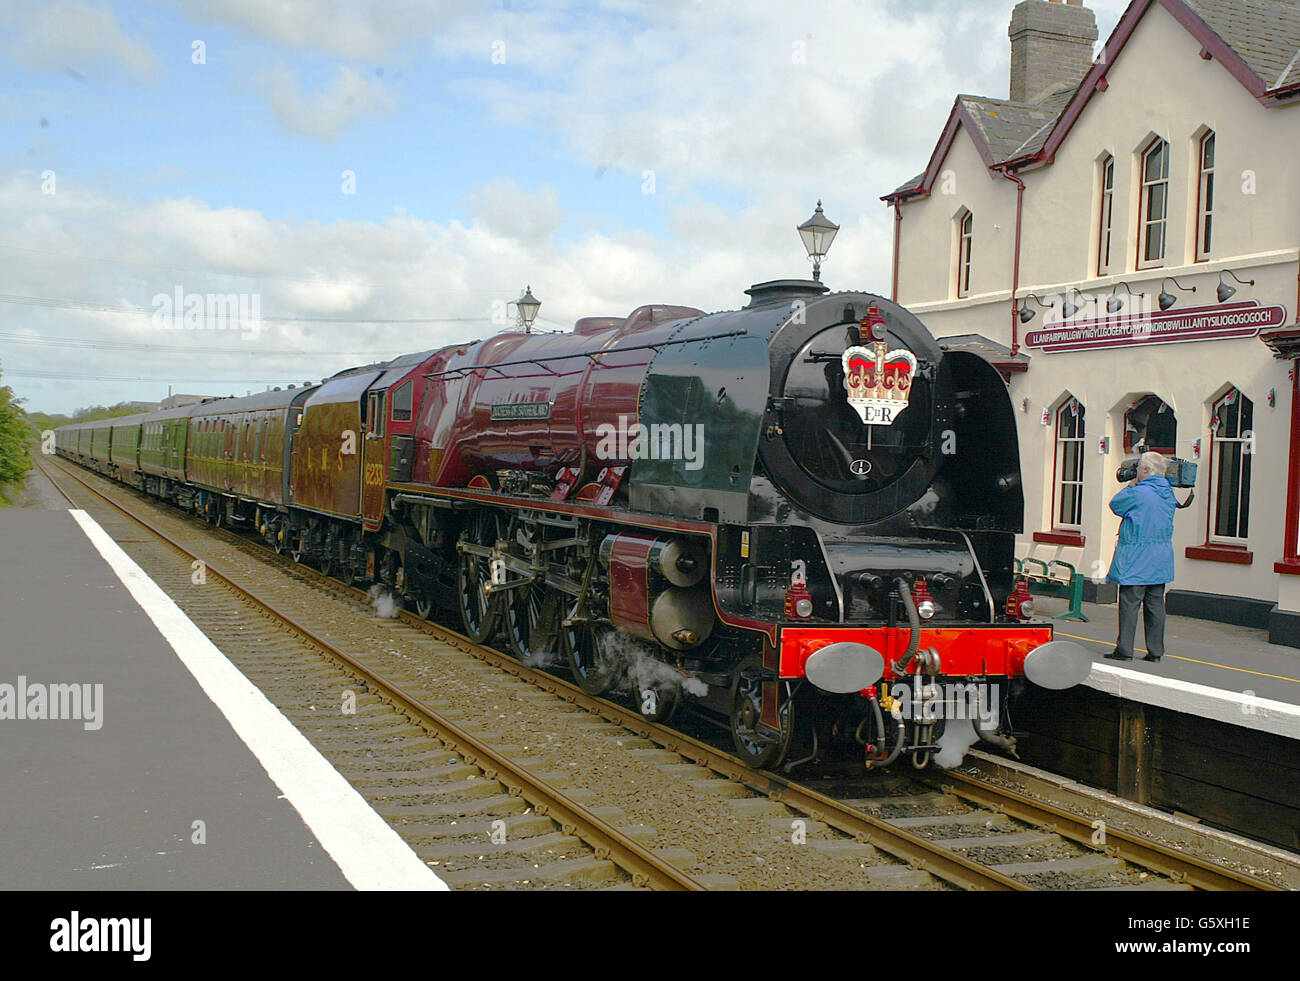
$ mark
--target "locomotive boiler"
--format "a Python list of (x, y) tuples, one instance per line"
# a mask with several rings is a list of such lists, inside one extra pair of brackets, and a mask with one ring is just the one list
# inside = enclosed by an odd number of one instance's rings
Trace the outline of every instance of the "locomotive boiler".
[[(786, 280), (752, 286), (743, 309), (712, 314), (683, 306), (645, 305), (626, 317), (587, 317), (566, 334), (517, 332), (344, 371), (318, 386), (250, 402), (265, 424), (248, 443), (241, 398), (194, 407), (183, 467), (174, 460), (165, 480), (150, 471), (154, 454), (112, 460), (117, 475), (205, 514), (247, 524), (275, 545), (350, 581), (383, 583), (427, 617), (446, 598), (475, 642), (502, 640), (523, 660), (565, 666), (587, 692), (627, 691), (648, 719), (665, 719), (685, 697), (697, 699), (726, 716), (737, 751), (755, 767), (814, 757), (830, 741), (856, 742), (868, 765), (928, 761), (964, 690), (996, 708), (971, 722), (976, 735), (1007, 745), (1006, 694), (1018, 678), (1061, 689), (1082, 681), (1092, 661), (1080, 646), (1057, 640), (1015, 581), (1012, 556), (1023, 509), (1016, 427), (1004, 380), (993, 365), (973, 353), (945, 349), (907, 309), (869, 292), (831, 293), (818, 282)], [(220, 466), (246, 471), (276, 465), (267, 493), (221, 480)], [(58, 451), (78, 459), (83, 437), (67, 426)]]

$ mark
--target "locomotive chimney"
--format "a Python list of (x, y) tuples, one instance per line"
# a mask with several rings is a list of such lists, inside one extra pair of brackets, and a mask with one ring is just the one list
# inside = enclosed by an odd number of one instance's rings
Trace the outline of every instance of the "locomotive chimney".
[(1010, 98), (1013, 102), (1036, 103), (1063, 85), (1077, 85), (1091, 67), (1094, 44), (1099, 35), (1093, 11), (1083, 5), (1083, 0), (1023, 0), (1014, 8), (1008, 33), (1011, 41)]

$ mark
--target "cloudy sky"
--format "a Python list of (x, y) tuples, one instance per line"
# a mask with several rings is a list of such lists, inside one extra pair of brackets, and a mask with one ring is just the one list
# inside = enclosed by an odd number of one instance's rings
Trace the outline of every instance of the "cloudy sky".
[[(56, 411), (183, 392), (232, 394), (321, 377), (346, 366), (489, 335), (526, 283), (542, 301), (540, 327), (565, 330), (578, 316), (623, 314), (649, 301), (734, 309), (754, 281), (809, 274), (794, 228), (820, 199), (842, 230), (823, 272), (831, 287), (888, 291), (891, 215), (877, 198), (923, 168), (957, 91), (1006, 97), (1011, 0), (135, 0), (0, 0), (0, 371), (33, 410)], [(261, 310), (259, 331), (159, 329), (156, 296), (242, 293)], [(1125, 0), (1092, 0), (1104, 40), (1126, 6)]]

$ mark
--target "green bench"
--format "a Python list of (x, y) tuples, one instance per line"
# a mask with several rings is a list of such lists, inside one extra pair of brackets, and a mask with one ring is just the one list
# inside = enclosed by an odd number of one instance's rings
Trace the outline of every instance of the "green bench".
[[(1090, 620), (1082, 611), (1084, 577), (1069, 563), (1059, 560), (1045, 561), (1027, 556), (1024, 560), (1015, 559), (1016, 574), (1027, 581), (1032, 591), (1042, 595), (1067, 597), (1069, 604), (1069, 610), (1053, 618), (1086, 622)], [(1060, 567), (1067, 571), (1064, 578), (1052, 575), (1053, 567)], [(1041, 573), (1030, 572), (1027, 568), (1031, 564), (1040, 567)]]

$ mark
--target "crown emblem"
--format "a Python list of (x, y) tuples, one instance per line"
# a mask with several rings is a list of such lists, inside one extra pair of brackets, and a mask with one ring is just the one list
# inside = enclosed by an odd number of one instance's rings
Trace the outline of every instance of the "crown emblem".
[(884, 319), (873, 305), (859, 327), (860, 338), (871, 346), (852, 346), (843, 353), (842, 361), (849, 404), (856, 410), (866, 425), (892, 425), (898, 415), (908, 407), (910, 392), (918, 364), (914, 355), (906, 349), (888, 351), (885, 340)]

